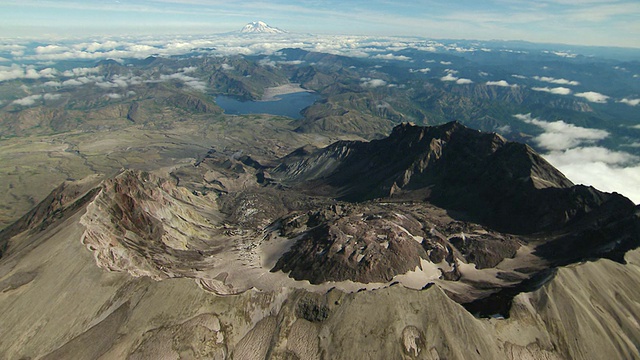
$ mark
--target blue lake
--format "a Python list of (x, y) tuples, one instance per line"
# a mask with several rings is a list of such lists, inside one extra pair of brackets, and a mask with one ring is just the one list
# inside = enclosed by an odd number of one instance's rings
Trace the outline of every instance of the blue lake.
[(215, 98), (216, 103), (222, 108), (226, 114), (236, 115), (257, 114), (269, 114), (289, 117), (295, 119), (302, 119), (301, 110), (311, 105), (321, 97), (315, 93), (307, 92), (299, 92), (290, 94), (278, 95), (277, 99), (266, 101), (241, 101), (236, 98), (220, 95)]

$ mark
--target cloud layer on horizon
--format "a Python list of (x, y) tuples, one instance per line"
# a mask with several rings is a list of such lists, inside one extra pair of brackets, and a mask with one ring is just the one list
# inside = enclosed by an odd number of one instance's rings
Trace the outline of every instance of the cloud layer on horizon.
[[(104, 2), (73, 0), (42, 1), (34, 0), (23, 0), (19, 2), (5, 2), (0, 9), (0, 19), (12, 36), (21, 36), (47, 33), (56, 34), (63, 33), (77, 35), (81, 32), (91, 35), (110, 33), (131, 34), (132, 30), (143, 34), (166, 33), (180, 31), (191, 34), (216, 33), (238, 30), (249, 21), (266, 18), (274, 26), (298, 33), (387, 35), (398, 36), (413, 34), (438, 38), (519, 40), (587, 45), (638, 46), (636, 18), (640, 17), (640, 7), (635, 0), (599, 1), (547, 0), (541, 3), (518, 2), (516, 7), (499, 0), (489, 0), (482, 2), (431, 1), (428, 6), (421, 2), (394, 4), (380, 0), (348, 2), (307, 1), (295, 3), (285, 0), (258, 1), (248, 0), (241, 2), (191, 0), (139, 0)], [(574, 52), (550, 50), (549, 54), (565, 57), (575, 57)], [(100, 16), (108, 12), (109, 16)]]
[(455, 52), (478, 51), (474, 48), (454, 47), (441, 42), (413, 37), (396, 37), (335, 35), (285, 34), (262, 37), (250, 37), (233, 34), (204, 36), (164, 36), (133, 38), (105, 38), (88, 42), (74, 40), (53, 42), (47, 45), (39, 45), (34, 48), (23, 46), (21, 51), (12, 56), (11, 61), (16, 63), (9, 66), (0, 66), (0, 81), (26, 77), (26, 70), (17, 63), (30, 62), (54, 62), (68, 60), (98, 61), (105, 59), (142, 59), (152, 56), (169, 57), (197, 52), (202, 54), (218, 56), (241, 55), (273, 55), (283, 48), (299, 48), (305, 50), (353, 57), (372, 58), (384, 60), (411, 61), (410, 57), (393, 53), (380, 53), (384, 51), (397, 51), (410, 48), (428, 52), (440, 51), (447, 52)]

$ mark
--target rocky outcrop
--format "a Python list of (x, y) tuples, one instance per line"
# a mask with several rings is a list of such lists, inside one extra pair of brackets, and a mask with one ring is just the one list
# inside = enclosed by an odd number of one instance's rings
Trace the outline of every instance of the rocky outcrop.
[[(420, 259), (427, 259), (427, 254), (421, 243), (423, 238), (422, 224), (410, 216), (385, 212), (360, 212), (374, 209), (363, 209), (358, 207), (334, 206), (330, 217), (326, 219), (326, 214), (314, 213), (306, 214), (306, 227), (310, 229), (299, 235), (297, 241), (289, 251), (280, 258), (272, 271), (284, 271), (294, 278), (301, 280), (309, 280), (313, 285), (329, 281), (341, 281), (350, 280), (363, 283), (376, 282), (390, 282), (395, 275), (403, 274), (420, 266)], [(302, 220), (296, 215), (294, 219), (288, 218), (289, 222)]]
[(183, 93), (169, 98), (168, 97), (167, 101), (174, 106), (187, 110), (188, 112), (196, 114), (201, 113), (207, 113), (205, 114), (214, 113), (222, 113), (222, 109), (214, 103), (211, 103), (197, 96)]
[(362, 283), (390, 283), (396, 276), (412, 272), (431, 273), (432, 279), (460, 280), (461, 275), (457, 268), (459, 263), (472, 264), (477, 269), (493, 268), (506, 258), (513, 258), (521, 245), (517, 238), (506, 234), (501, 234), (469, 223), (450, 221), (439, 209), (423, 204), (339, 204), (301, 214), (294, 214), (284, 218), (278, 224), (281, 234), (297, 241), (279, 260), (271, 271), (284, 271), (297, 280), (309, 280), (313, 285), (329, 281), (354, 281)]
[[(194, 278), (205, 289), (221, 294), (242, 292), (251, 287), (267, 290), (283, 285), (321, 290), (329, 283), (346, 290), (366, 286), (378, 287), (408, 278), (412, 288), (420, 288), (434, 281), (466, 281), (474, 272), (492, 269), (504, 259), (513, 258), (522, 243), (520, 239), (469, 223), (454, 221), (440, 209), (426, 203), (408, 204), (348, 203), (313, 197), (262, 181), (256, 176), (266, 168), (248, 155), (232, 157), (212, 151), (190, 171), (174, 171), (172, 180), (145, 172), (126, 171), (102, 183), (81, 221), (85, 228), (82, 241), (93, 253), (99, 266), (114, 271), (125, 271), (134, 276), (147, 276), (158, 280), (175, 277)], [(513, 273), (514, 268), (503, 268), (509, 280), (491, 275), (487, 281), (497, 288), (528, 275), (528, 271)], [(303, 156), (314, 148), (299, 150), (290, 156)], [(462, 272), (461, 263), (471, 268)], [(283, 278), (283, 270), (290, 279)]]
[[(102, 183), (95, 199), (87, 208), (87, 212), (83, 216), (81, 222), (86, 228), (82, 241), (94, 254), (98, 266), (115, 271), (125, 271), (135, 276), (148, 276), (155, 279), (163, 279), (171, 277), (194, 276), (198, 268), (206, 267), (208, 263), (207, 257), (220, 251), (220, 246), (212, 242), (215, 235), (223, 231), (206, 219), (216, 215), (215, 199), (208, 197), (198, 197), (185, 189), (177, 187), (174, 182), (144, 172), (126, 171)], [(182, 206), (185, 202), (191, 206)]]

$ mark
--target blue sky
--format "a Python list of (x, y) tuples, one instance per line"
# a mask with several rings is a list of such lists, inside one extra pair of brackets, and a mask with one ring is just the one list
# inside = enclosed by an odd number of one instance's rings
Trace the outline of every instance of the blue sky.
[(42, 38), (64, 36), (177, 34), (219, 33), (237, 30), (249, 21), (262, 20), (274, 26), (298, 33), (404, 36), (409, 35), (439, 39), (522, 40), (571, 44), (640, 47), (640, 0), (542, 0), (538, 1), (506, 0), (475, 1), (427, 0), (400, 1), (378, 0), (360, 1), (312, 0), (292, 1), (272, 0), (268, 1), (168, 0), (0, 0), (0, 37), (19, 37)]

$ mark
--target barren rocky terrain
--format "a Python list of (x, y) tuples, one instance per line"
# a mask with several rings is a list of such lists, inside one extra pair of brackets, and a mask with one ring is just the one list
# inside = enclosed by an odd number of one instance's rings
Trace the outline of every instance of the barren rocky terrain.
[[(114, 358), (358, 359), (381, 358), (539, 359), (588, 358), (593, 354), (618, 358), (638, 358), (638, 289), (633, 284), (640, 271), (640, 253), (635, 249), (640, 229), (637, 207), (623, 198), (574, 186), (528, 148), (525, 160), (504, 139), (451, 124), (429, 129), (403, 124), (386, 139), (370, 142), (339, 142), (324, 148), (295, 149), (293, 141), (281, 145), (282, 152), (241, 152), (228, 147), (209, 149), (196, 159), (151, 171), (127, 170), (111, 176), (96, 175), (61, 185), (35, 208), (1, 233), (6, 250), (0, 262), (0, 317), (5, 325), (0, 334), (3, 358)], [(470, 170), (490, 158), (504, 159), (500, 149), (511, 152), (512, 165), (479, 166), (483, 169), (514, 169), (513, 181), (529, 184), (530, 207), (549, 207), (538, 194), (555, 188), (555, 207), (566, 207), (562, 217), (532, 218), (533, 226), (513, 225), (511, 233), (493, 229), (493, 220), (474, 213), (476, 206), (465, 209), (443, 202), (429, 202), (434, 193), (451, 191), (437, 186), (462, 186), (467, 197), (482, 199), (483, 183), (473, 176), (454, 184), (437, 179), (457, 173), (453, 164), (429, 177), (430, 169), (457, 153), (460, 145), (474, 147), (477, 159), (455, 163)], [(403, 146), (412, 146), (415, 160), (391, 164), (384, 161)], [(581, 231), (591, 235), (589, 249), (577, 251), (565, 244)], [(364, 168), (371, 175), (347, 175), (341, 165), (358, 174), (359, 168), (349, 164), (351, 157), (374, 164)], [(508, 192), (495, 193), (497, 208)], [(617, 222), (616, 231), (607, 230), (613, 216)], [(351, 195), (364, 193), (374, 195), (356, 199)], [(238, 129), (225, 134), (231, 140)], [(605, 255), (619, 261), (597, 259)]]
[[(53, 77), (1, 81), (0, 126), (0, 325), (0, 359), (639, 359), (640, 329), (640, 207), (623, 195), (576, 184), (541, 156), (541, 125), (563, 127), (585, 136), (570, 139), (592, 145), (605, 138), (613, 148), (633, 150), (632, 110), (621, 104), (590, 104), (581, 98), (554, 95), (535, 90), (538, 68), (558, 63), (549, 53), (517, 65), (529, 72), (518, 86), (491, 85), (480, 76), (462, 86), (441, 78), (454, 75), (451, 60), (466, 64), (463, 71), (481, 74), (485, 68), (500, 76), (513, 75), (492, 62), (407, 49), (401, 51), (410, 61), (352, 57), (295, 49), (262, 56), (193, 56), (102, 61), (83, 69), (70, 62)], [(214, 102), (217, 95), (232, 96), (245, 101), (269, 101), (295, 91), (314, 91), (322, 98), (302, 111), (300, 120), (266, 114), (230, 116)], [(585, 80), (599, 71), (614, 72), (605, 63), (581, 64), (582, 59), (567, 60)], [(581, 126), (608, 126), (606, 131)], [(40, 94), (52, 86), (57, 93)], [(609, 121), (621, 114), (619, 125)], [(75, 88), (62, 85), (73, 79)]]

